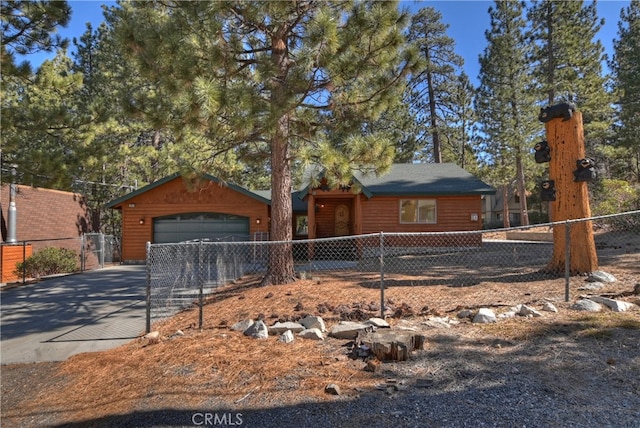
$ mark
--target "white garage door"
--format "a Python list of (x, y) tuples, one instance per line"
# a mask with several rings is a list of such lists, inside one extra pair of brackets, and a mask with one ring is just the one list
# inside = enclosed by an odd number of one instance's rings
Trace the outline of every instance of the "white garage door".
[(163, 217), (154, 219), (154, 243), (172, 243), (200, 239), (214, 241), (244, 241), (249, 240), (249, 218), (245, 217), (226, 214), (214, 213), (189, 213)]

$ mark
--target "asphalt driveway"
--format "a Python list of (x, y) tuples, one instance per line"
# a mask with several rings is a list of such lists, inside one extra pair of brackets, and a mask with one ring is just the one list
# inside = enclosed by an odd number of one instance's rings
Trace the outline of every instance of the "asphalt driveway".
[(62, 361), (77, 353), (97, 351), (113, 348), (129, 341), (145, 331), (145, 281), (146, 275), (144, 266), (115, 266), (79, 274), (47, 279), (37, 283), (5, 290), (0, 293), (0, 364), (52, 361)]

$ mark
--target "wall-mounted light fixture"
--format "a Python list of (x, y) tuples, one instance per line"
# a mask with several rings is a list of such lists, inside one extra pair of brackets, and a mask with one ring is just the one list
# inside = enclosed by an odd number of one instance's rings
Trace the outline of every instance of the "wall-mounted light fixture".
[(144, 217), (139, 219), (139, 224), (142, 225), (145, 223), (145, 219)]
[(257, 223), (255, 224), (259, 224), (257, 225), (261, 224), (261, 220), (260, 218), (256, 218), (255, 222)]
[(135, 208), (136, 204), (135, 203), (131, 203), (127, 206), (129, 206), (129, 208)]
[(471, 221), (478, 221), (479, 216), (478, 215), (477, 213), (471, 213), (470, 217)]

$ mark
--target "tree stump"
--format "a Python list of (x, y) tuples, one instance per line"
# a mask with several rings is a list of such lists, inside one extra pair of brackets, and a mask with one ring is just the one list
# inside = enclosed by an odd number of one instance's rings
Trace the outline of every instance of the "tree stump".
[(426, 341), (425, 336), (416, 332), (384, 330), (386, 331), (366, 332), (360, 333), (356, 339), (356, 343), (367, 346), (376, 357), (381, 361), (406, 361), (412, 351), (423, 349)]
[[(587, 182), (575, 182), (573, 173), (576, 169), (576, 162), (586, 157), (585, 150), (583, 124), (581, 112), (575, 111), (570, 119), (556, 118), (546, 123), (546, 131), (547, 139), (550, 149), (549, 178), (555, 181), (556, 199), (550, 203), (551, 220), (557, 222), (591, 217)], [(598, 269), (598, 263), (591, 220), (583, 222), (570, 223), (570, 273), (575, 275), (592, 272)], [(554, 244), (552, 258), (547, 267), (548, 271), (556, 273), (564, 272), (566, 257), (566, 225), (555, 225), (553, 229)]]

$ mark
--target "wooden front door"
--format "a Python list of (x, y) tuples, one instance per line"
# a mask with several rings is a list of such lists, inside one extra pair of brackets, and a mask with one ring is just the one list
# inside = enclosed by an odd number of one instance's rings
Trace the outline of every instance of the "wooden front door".
[(335, 223), (334, 234), (336, 236), (342, 236), (349, 235), (349, 208), (345, 205), (339, 205), (335, 207), (334, 217)]

